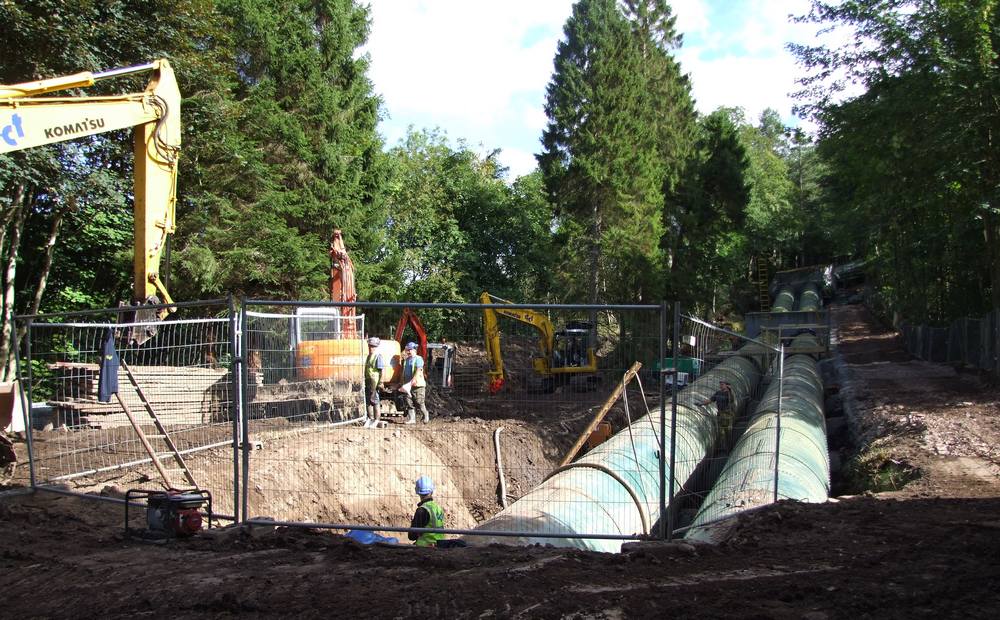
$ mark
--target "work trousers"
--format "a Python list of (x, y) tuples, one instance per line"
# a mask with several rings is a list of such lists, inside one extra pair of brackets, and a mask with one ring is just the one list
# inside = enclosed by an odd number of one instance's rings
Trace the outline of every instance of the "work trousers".
[(407, 411), (412, 421), (415, 417), (416, 410), (419, 409), (423, 417), (425, 423), (429, 422), (429, 413), (425, 405), (425, 387), (412, 387), (410, 393), (406, 395)]

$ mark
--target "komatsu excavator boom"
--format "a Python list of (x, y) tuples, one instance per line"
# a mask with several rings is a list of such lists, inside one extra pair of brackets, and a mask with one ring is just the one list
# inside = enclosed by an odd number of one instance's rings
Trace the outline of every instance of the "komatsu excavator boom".
[[(172, 300), (160, 276), (159, 265), (168, 235), (174, 232), (177, 174), (181, 140), (180, 95), (173, 71), (167, 60), (161, 59), (147, 64), (97, 73), (84, 72), (40, 81), (0, 86), (0, 154), (84, 137), (125, 128), (134, 128), (134, 261), (133, 302), (140, 304), (173, 304)], [(147, 72), (152, 76), (143, 92), (109, 96), (39, 96), (56, 91), (91, 86), (97, 81)], [(159, 309), (156, 315), (162, 320), (172, 309)]]

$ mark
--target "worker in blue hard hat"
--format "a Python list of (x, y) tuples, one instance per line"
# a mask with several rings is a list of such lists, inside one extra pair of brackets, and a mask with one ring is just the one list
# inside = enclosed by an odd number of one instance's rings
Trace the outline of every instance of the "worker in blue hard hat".
[[(421, 498), (411, 521), (410, 528), (429, 528), (442, 529), (445, 525), (445, 517), (443, 509), (434, 501), (433, 494), (435, 489), (433, 481), (429, 476), (422, 475), (415, 481), (415, 493)], [(444, 538), (444, 534), (428, 532), (423, 533), (409, 532), (408, 537), (416, 546), (431, 547), (437, 546), (439, 541)]]
[(415, 342), (409, 342), (404, 346), (401, 383), (397, 389), (405, 395), (408, 418), (406, 424), (415, 424), (416, 408), (420, 409), (424, 423), (429, 423), (429, 413), (425, 404), (425, 397), (426, 383), (424, 375), (424, 361), (417, 351), (418, 347)]

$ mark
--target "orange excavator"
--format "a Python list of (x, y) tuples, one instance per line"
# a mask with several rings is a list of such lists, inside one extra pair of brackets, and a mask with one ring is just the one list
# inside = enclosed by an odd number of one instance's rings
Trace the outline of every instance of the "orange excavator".
[[(294, 338), (297, 374), (302, 379), (309, 380), (332, 379), (340, 381), (355, 381), (362, 375), (367, 346), (364, 337), (364, 315), (359, 315), (354, 305), (323, 308), (310, 307), (297, 309)], [(341, 229), (333, 230), (329, 251), (331, 260), (329, 288), (331, 301), (346, 303), (357, 302), (354, 267), (346, 248)], [(385, 360), (399, 359), (400, 349), (398, 342), (384, 340), (379, 350)], [(383, 374), (383, 382), (390, 382), (394, 368), (388, 364)]]

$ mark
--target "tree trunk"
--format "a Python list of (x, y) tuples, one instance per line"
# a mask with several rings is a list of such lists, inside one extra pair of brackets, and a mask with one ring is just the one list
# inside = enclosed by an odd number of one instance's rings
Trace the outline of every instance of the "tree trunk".
[[(589, 303), (597, 305), (599, 297), (601, 241), (602, 228), (601, 211), (598, 200), (595, 200), (593, 208), (592, 242), (591, 249), (591, 274), (590, 299)], [(591, 310), (589, 319), (591, 324), (591, 342), (596, 344), (597, 340), (597, 310)]]
[(4, 282), (2, 331), (0, 335), (0, 377), (5, 381), (11, 380), (9, 373), (8, 363), (12, 349), (13, 324), (16, 265), (21, 233), (22, 233), (28, 209), (24, 204), (16, 204), (11, 207), (17, 210), (13, 217), (13, 226), (10, 233), (6, 256), (6, 267), (4, 273)]
[(600, 208), (596, 199), (593, 208), (592, 232), (590, 260), (591, 264), (591, 275), (589, 303), (594, 304), (598, 304), (599, 292), (599, 272), (600, 262), (602, 225)]
[[(46, 244), (45, 255), (32, 302), (26, 313), (30, 315), (37, 314), (40, 309), (41, 301), (47, 286), (47, 282), (54, 256), (54, 250), (61, 226), (69, 207), (64, 207), (53, 212), (49, 236)], [(22, 325), (17, 333), (18, 341), (23, 348), (26, 332), (26, 326)]]

